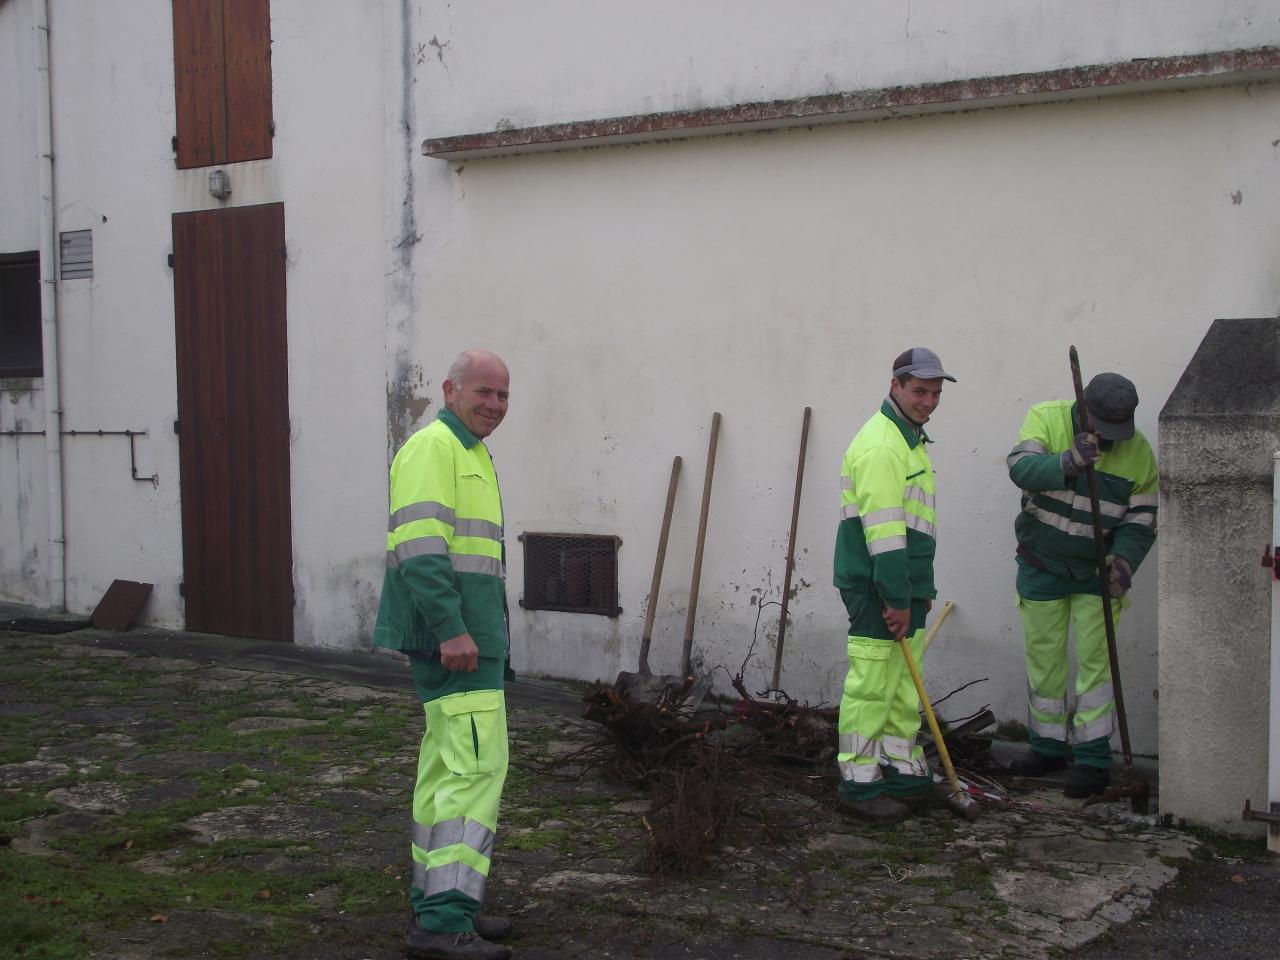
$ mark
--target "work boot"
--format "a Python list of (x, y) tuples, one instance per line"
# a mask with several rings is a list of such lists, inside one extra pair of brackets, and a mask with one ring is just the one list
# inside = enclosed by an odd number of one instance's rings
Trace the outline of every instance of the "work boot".
[(481, 938), (491, 941), (501, 940), (511, 935), (513, 928), (512, 920), (506, 916), (480, 913), (473, 918), (473, 924), (475, 931)]
[(912, 813), (917, 813), (946, 805), (952, 793), (948, 780), (935, 778), (924, 793), (893, 798), (908, 806)]
[(1089, 765), (1075, 764), (1070, 769), (1063, 790), (1063, 795), (1068, 798), (1077, 799), (1084, 799), (1100, 794), (1109, 786), (1110, 780), (1109, 769)]
[(1016, 775), (1035, 778), (1043, 777), (1048, 773), (1065, 769), (1067, 764), (1066, 757), (1055, 757), (1040, 753), (1033, 750), (1026, 755), (1012, 762), (1009, 766), (1010, 772)]
[(414, 918), (410, 923), (405, 939), (406, 952), (416, 960), (508, 960), (511, 955), (510, 948), (490, 942), (473, 932), (432, 932), (421, 929)]
[[(512, 934), (513, 926), (511, 919), (508, 916), (479, 913), (473, 917), (473, 926), (476, 933), (485, 940), (496, 941), (504, 939)], [(410, 909), (409, 923), (411, 931), (416, 924), (416, 914)]]
[(907, 805), (886, 795), (881, 795), (870, 799), (855, 801), (840, 797), (837, 802), (838, 810), (864, 819), (883, 822), (899, 822), (908, 818), (911, 811)]

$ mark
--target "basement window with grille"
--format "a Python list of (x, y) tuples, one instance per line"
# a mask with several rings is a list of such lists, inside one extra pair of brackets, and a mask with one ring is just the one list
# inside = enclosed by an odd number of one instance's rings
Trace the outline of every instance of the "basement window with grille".
[(525, 609), (597, 614), (616, 618), (621, 612), (618, 602), (617, 556), (622, 540), (616, 536), (525, 533), (518, 538), (524, 544), (524, 591), (519, 604)]

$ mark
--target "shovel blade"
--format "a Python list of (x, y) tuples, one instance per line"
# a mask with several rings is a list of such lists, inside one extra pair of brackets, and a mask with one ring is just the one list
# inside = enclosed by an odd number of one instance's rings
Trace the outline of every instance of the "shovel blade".
[(668, 689), (679, 686), (684, 682), (682, 677), (671, 675), (657, 675), (649, 673), (624, 671), (619, 674), (614, 686), (616, 690), (628, 697), (631, 701), (657, 703), (663, 699)]

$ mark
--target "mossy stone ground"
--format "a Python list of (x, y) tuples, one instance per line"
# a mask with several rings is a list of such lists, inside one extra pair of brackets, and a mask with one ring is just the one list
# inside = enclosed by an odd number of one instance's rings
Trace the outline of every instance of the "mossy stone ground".
[[(407, 913), (408, 813), (422, 717), (403, 667), (403, 683), (364, 685), (314, 670), (219, 665), (191, 657), (112, 649), (92, 630), (59, 637), (0, 635), (0, 956), (31, 958), (396, 958)], [(1046, 792), (1021, 809), (990, 809), (973, 825), (936, 811), (897, 827), (850, 822), (802, 795), (775, 798), (772, 809), (796, 828), (779, 841), (748, 830), (718, 850), (708, 871), (696, 877), (655, 881), (642, 873), (645, 797), (574, 763), (574, 752), (600, 736), (594, 724), (522, 699), (514, 688), (509, 699), (512, 759), (487, 907), (514, 916), (518, 958), (629, 957), (655, 958), (1046, 957), (1089, 940), (1138, 915), (1203, 845), (1189, 835), (1097, 811), (1089, 817)]]

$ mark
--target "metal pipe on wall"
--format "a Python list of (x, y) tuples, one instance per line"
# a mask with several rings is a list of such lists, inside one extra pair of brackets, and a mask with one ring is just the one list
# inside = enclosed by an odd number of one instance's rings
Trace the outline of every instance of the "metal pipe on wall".
[(49, 564), (48, 605), (53, 612), (63, 612), (66, 606), (65, 571), (65, 540), (63, 506), (63, 472), (60, 386), (54, 252), (55, 225), (54, 218), (51, 83), (48, 0), (32, 0), (36, 49), (36, 117), (38, 184), (40, 211), (39, 261), (46, 432), (46, 457), (49, 527)]
[[(1275, 813), (1280, 811), (1280, 570), (1273, 566), (1271, 578), (1269, 732), (1268, 796), (1270, 812)], [(1273, 454), (1273, 500), (1271, 550), (1273, 564), (1277, 561), (1276, 549), (1280, 544), (1280, 451)], [(1280, 831), (1271, 828), (1268, 833), (1268, 849), (1274, 853), (1280, 853)]]

